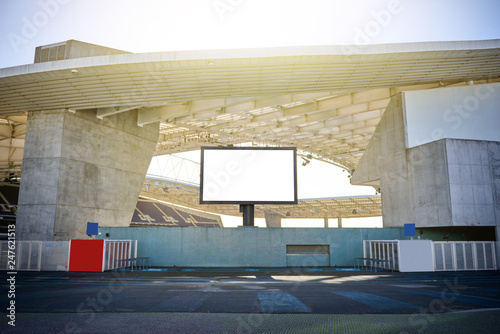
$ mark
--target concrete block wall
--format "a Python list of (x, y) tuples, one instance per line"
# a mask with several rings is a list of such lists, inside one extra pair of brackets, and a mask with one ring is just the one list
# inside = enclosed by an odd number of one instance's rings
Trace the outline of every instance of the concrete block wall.
[(383, 165), (388, 172), (382, 174), (380, 178), (382, 194), (382, 206), (384, 225), (390, 227), (401, 226), (405, 223), (414, 223), (419, 227), (460, 226), (493, 226), (500, 225), (500, 166), (500, 162), (496, 157), (500, 157), (500, 143), (470, 140), (444, 139), (405, 150), (405, 171), (401, 171), (395, 162), (401, 154), (395, 152), (394, 155), (384, 155)]
[(402, 226), (406, 223), (414, 223), (419, 227), (460, 226), (496, 226), (500, 224), (500, 142), (459, 139), (443, 139), (406, 149), (405, 142), (403, 101), (400, 94), (392, 99), (385, 112), (365, 153), (359, 163), (351, 180), (351, 184), (372, 185), (379, 184), (382, 192), (382, 207), (384, 226), (391, 227)]
[(446, 155), (448, 166), (451, 206), (453, 225), (460, 226), (500, 226), (500, 142), (446, 139)]
[[(446, 140), (440, 140), (431, 143), (415, 147), (407, 150), (407, 163), (408, 175), (407, 184), (409, 196), (407, 202), (401, 202), (398, 197), (391, 194), (387, 194), (391, 201), (396, 205), (407, 208), (408, 214), (402, 222), (415, 223), (418, 227), (449, 226), (453, 225), (450, 196), (450, 192), (448, 170), (448, 166), (446, 158)], [(391, 220), (391, 226), (397, 226), (399, 221)], [(395, 188), (399, 184), (393, 184)]]
[(104, 226), (129, 226), (143, 181), (158, 139), (158, 124), (147, 125), (142, 128), (137, 126), (137, 111), (131, 111), (107, 117), (102, 120), (97, 119), (95, 110), (83, 111), (71, 113), (66, 110), (29, 112), (17, 217), (17, 230), (19, 240), (47, 240), (77, 238), (86, 237), (86, 222), (97, 222)]
[(352, 185), (371, 185), (382, 188), (382, 207), (384, 226), (391, 227), (395, 226), (402, 227), (404, 223), (411, 223), (413, 214), (411, 210), (412, 194), (409, 180), (408, 159), (405, 148), (405, 135), (402, 105), (402, 95), (398, 94), (392, 98), (385, 111), (365, 152), (357, 166), (351, 180)]
[[(402, 228), (386, 228), (382, 229), (364, 228), (184, 228), (180, 227), (136, 228), (100, 227), (101, 238), (110, 233), (108, 239), (117, 240), (138, 240), (138, 256), (150, 256), (153, 266), (180, 267), (287, 267), (286, 250), (286, 245), (329, 245), (330, 253), (330, 266), (353, 266), (355, 257), (363, 257), (363, 240), (383, 240), (406, 239)], [(314, 260), (309, 260), (306, 265), (314, 264)]]
[(126, 54), (131, 52), (129, 52), (110, 48), (74, 40), (70, 40), (63, 42), (44, 46), (40, 46), (35, 49), (35, 56), (34, 63), (36, 63), (67, 59), (73, 59), (85, 57), (102, 56), (109, 55)]

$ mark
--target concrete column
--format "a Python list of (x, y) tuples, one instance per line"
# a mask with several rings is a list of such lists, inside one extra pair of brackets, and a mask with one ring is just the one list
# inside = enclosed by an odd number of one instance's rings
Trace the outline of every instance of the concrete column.
[(143, 181), (158, 139), (159, 124), (151, 124), (142, 128), (137, 126), (137, 111), (131, 111), (107, 117), (102, 120), (96, 118), (96, 111), (84, 111), (73, 113), (63, 110), (54, 110), (39, 112), (29, 112), (28, 119), (17, 218), (17, 236), (19, 240), (47, 240), (77, 238), (86, 238), (86, 222), (97, 222), (102, 226), (129, 226)]
[(281, 227), (281, 218), (282, 216), (280, 214), (273, 212), (266, 211), (265, 214), (265, 218), (266, 226), (269, 227)]
[(328, 217), (325, 217), (324, 220), (324, 228), (328, 228), (329, 226), (328, 221)]
[(500, 270), (500, 226), (497, 225), (495, 229), (496, 235), (495, 234), (496, 239), (495, 244), (495, 251), (497, 270)]
[(342, 217), (338, 217), (337, 220), (338, 218), (338, 228), (342, 228)]

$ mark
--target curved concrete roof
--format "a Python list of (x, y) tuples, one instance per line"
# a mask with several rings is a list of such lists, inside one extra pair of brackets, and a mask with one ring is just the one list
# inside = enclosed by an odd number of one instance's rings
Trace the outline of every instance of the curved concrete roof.
[(393, 87), (432, 82), (436, 80), (457, 81), (480, 79), (499, 73), (500, 49), (500, 40), (434, 43), (395, 44), (366, 46), (337, 46), (293, 47), (261, 49), (221, 50), (126, 54), (71, 59), (13, 67), (0, 70), (0, 114), (58, 108), (83, 109), (101, 107), (113, 107), (133, 104), (148, 105), (204, 99), (292, 94), (310, 92), (361, 90), (379, 87)]
[[(326, 46), (172, 52), (112, 55), (61, 60), (0, 69), (0, 117), (19, 123), (15, 115), (25, 116), (26, 112), (62, 108), (77, 111), (97, 108), (98, 118), (137, 108), (139, 111), (138, 125), (161, 121), (161, 133), (156, 154), (194, 149), (202, 145), (237, 144), (250, 142), (274, 145), (295, 146), (313, 156), (337, 163), (348, 169), (355, 168), (390, 98), (403, 90), (422, 89), (464, 84), (469, 81), (480, 82), (497, 81), (500, 77), (500, 40), (415, 43), (360, 46)], [(16, 138), (20, 139), (21, 127)]]

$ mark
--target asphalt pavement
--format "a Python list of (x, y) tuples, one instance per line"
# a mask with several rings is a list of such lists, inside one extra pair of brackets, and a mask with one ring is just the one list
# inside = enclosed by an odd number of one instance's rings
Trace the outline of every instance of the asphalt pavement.
[(1, 286), (2, 310), (7, 310), (11, 301), (15, 302), (15, 327), (9, 324), (9, 313), (3, 315), (0, 327), (3, 333), (268, 333), (468, 333), (472, 330), (476, 333), (495, 333), (500, 327), (500, 271), (464, 272), (412, 273), (360, 271), (350, 268), (286, 269), (282, 268), (153, 268), (145, 271), (118, 271), (99, 273), (50, 272), (18, 272), (15, 276), (15, 298), (7, 297), (12, 290), (12, 281)]

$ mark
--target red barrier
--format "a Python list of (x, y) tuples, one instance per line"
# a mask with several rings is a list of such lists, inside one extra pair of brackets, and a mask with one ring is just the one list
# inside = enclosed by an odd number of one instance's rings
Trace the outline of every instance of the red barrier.
[(69, 271), (98, 272), (103, 272), (104, 240), (82, 240), (72, 239), (70, 243)]

